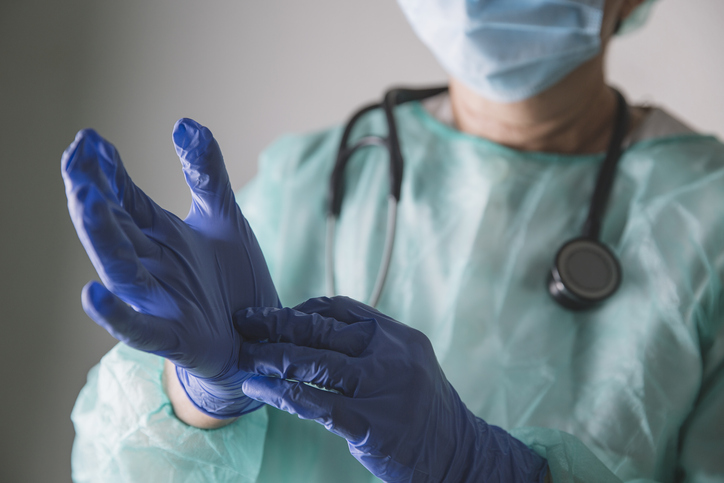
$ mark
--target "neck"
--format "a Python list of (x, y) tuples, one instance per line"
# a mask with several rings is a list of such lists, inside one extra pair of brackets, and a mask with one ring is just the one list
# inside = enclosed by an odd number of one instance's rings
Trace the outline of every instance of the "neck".
[(602, 53), (581, 66), (551, 88), (531, 98), (519, 102), (507, 103), (494, 102), (480, 96), (453, 78), (450, 82), (450, 94), (455, 122), (461, 131), (493, 141), (518, 150), (576, 154), (595, 153), (605, 151), (612, 132), (617, 103), (615, 93), (605, 84)]

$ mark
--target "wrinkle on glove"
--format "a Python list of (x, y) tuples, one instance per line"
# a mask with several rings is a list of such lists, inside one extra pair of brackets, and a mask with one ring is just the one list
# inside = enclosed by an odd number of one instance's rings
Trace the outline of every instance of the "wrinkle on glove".
[(446, 378), (425, 335), (390, 318), (370, 307), (345, 297), (311, 299), (293, 309), (254, 308), (237, 313), (236, 325), (244, 338), (239, 367), (258, 376), (246, 380), (243, 385), (244, 392), (251, 397), (302, 418), (314, 420), (331, 432), (347, 440), (350, 453), (375, 476), (387, 482), (543, 482), (547, 471), (547, 462), (501, 428), (490, 425), (470, 412)]
[(240, 384), (249, 376), (236, 366), (241, 340), (232, 323), (231, 313), (250, 306), (280, 306), (278, 296), (256, 238), (236, 203), (218, 143), (207, 128), (189, 119), (182, 119), (174, 126), (173, 139), (193, 199), (188, 216), (183, 220), (159, 207), (135, 185), (126, 171), (115, 147), (92, 130), (81, 131), (62, 157), (62, 170), (71, 218), (81, 241), (103, 283), (91, 282), (82, 291), (83, 306), (89, 316), (118, 340), (136, 349), (165, 357), (175, 364), (178, 378), (188, 397), (199, 410), (212, 417), (223, 418), (238, 416), (259, 408), (260, 404), (244, 395)]

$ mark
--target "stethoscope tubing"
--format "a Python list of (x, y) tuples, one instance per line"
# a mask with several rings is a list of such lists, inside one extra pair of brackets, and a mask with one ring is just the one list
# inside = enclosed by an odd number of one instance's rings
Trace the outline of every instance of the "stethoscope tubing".
[[(374, 285), (367, 304), (375, 308), (378, 303), (388, 276), (395, 240), (398, 209), (398, 202), (391, 194), (388, 198), (386, 225), (386, 233), (380, 265)], [(330, 215), (328, 215), (326, 227), (326, 246), (331, 248), (326, 250), (326, 290), (328, 295), (332, 296), (337, 293), (336, 286), (334, 252), (336, 232), (337, 218)]]
[[(374, 146), (386, 147), (390, 157), (390, 190), (388, 201), (386, 232), (380, 266), (372, 291), (367, 303), (374, 307), (378, 304), (389, 272), (396, 234), (397, 213), (400, 199), (404, 164), (393, 110), (397, 105), (411, 101), (424, 99), (447, 91), (447, 86), (422, 89), (391, 89), (385, 94), (383, 102), (366, 105), (352, 116), (345, 127), (340, 143), (336, 161), (330, 180), (330, 195), (327, 220), (325, 267), (326, 289), (329, 296), (336, 295), (335, 260), (335, 246), (337, 222), (341, 214), (342, 201), (344, 196), (344, 171), (351, 156), (359, 149)], [(617, 99), (617, 113), (605, 158), (598, 173), (589, 211), (580, 238), (569, 241), (557, 254), (549, 283), (550, 294), (562, 305), (571, 309), (591, 308), (616, 291), (621, 278), (620, 265), (613, 252), (599, 241), (600, 230), (612, 188), (618, 162), (623, 152), (625, 139), (629, 125), (629, 110), (625, 99), (621, 93), (614, 89)], [(610, 255), (611, 259), (606, 262), (611, 270), (615, 272), (611, 292), (599, 298), (588, 300), (573, 286), (566, 286), (562, 278), (564, 274), (557, 265), (559, 257), (564, 248), (574, 242), (586, 245), (594, 244), (593, 251)], [(387, 137), (373, 135), (364, 137), (348, 147), (353, 128), (359, 119), (370, 111), (382, 107), (388, 126)]]
[[(350, 158), (357, 150), (368, 147), (377, 146), (386, 148), (390, 157), (390, 190), (388, 198), (386, 229), (380, 266), (367, 304), (373, 307), (377, 306), (387, 279), (395, 243), (398, 208), (400, 199), (404, 164), (401, 151), (394, 112), (396, 106), (410, 101), (419, 100), (447, 91), (447, 86), (422, 89), (408, 89), (398, 88), (390, 89), (385, 95), (382, 103), (369, 104), (360, 109), (350, 118), (342, 134), (334, 169), (330, 181), (330, 196), (326, 227), (325, 277), (327, 295), (332, 296), (336, 294), (335, 255), (337, 221), (340, 217), (344, 192), (344, 172)], [(348, 147), (353, 127), (362, 116), (377, 108), (383, 108), (388, 128), (387, 136), (365, 136)]]

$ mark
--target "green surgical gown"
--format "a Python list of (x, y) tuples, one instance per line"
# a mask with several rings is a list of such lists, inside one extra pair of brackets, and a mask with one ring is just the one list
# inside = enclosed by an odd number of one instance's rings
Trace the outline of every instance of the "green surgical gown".
[[(397, 108), (401, 145), (406, 160), (394, 251), (387, 282), (378, 307), (383, 312), (426, 333), (447, 376), (471, 411), (486, 421), (506, 429), (548, 460), (554, 482), (602, 483), (639, 480), (703, 482), (724, 482), (724, 146), (715, 138), (694, 134), (671, 135), (634, 143), (621, 159), (601, 237), (620, 258), (624, 276), (619, 291), (599, 308), (584, 312), (571, 312), (557, 305), (546, 292), (546, 277), (557, 249), (581, 230), (602, 155), (559, 155), (516, 151), (455, 130), (431, 117), (418, 102)], [(346, 442), (313, 423), (268, 407), (244, 416), (230, 426), (215, 430), (196, 430), (176, 420), (161, 385), (162, 359), (118, 345), (92, 370), (72, 414), (77, 434), (72, 455), (74, 481), (233, 482), (369, 482), (374, 480), (347, 451)], [(341, 132), (339, 127), (316, 134), (283, 137), (262, 154), (258, 175), (237, 197), (259, 240), (283, 303), (290, 306), (325, 293), (325, 223), (328, 182)], [(385, 229), (389, 166), (385, 151), (368, 147), (354, 155), (346, 172), (346, 194), (335, 247), (337, 291), (364, 301), (369, 295), (378, 270)], [(386, 132), (382, 113), (372, 111), (355, 128), (355, 136)]]

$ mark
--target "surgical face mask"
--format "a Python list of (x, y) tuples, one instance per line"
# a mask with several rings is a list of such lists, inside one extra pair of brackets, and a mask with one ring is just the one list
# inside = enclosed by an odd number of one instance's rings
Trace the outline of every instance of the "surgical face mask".
[(418, 36), (431, 50), (446, 71), (485, 98), (502, 102), (513, 102), (532, 97), (555, 84), (581, 64), (595, 56), (601, 49), (600, 34), (605, 0), (397, 0)]

